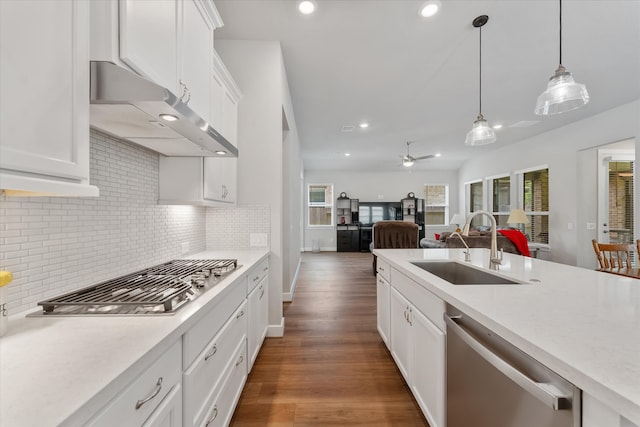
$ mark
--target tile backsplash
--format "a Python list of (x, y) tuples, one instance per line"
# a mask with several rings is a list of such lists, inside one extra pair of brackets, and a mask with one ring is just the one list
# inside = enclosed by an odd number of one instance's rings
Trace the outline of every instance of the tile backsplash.
[(240, 205), (236, 208), (213, 209), (211, 208), (207, 210), (206, 221), (207, 230), (206, 245), (208, 249), (264, 249), (264, 247), (251, 247), (250, 236), (253, 233), (258, 233), (269, 234), (270, 226), (270, 207), (267, 205)]
[[(12, 271), (15, 280), (8, 286), (8, 310), (11, 315), (36, 307), (38, 301), (182, 256), (181, 244), (189, 242), (189, 254), (204, 251), (211, 242), (211, 249), (240, 249), (249, 247), (249, 229), (268, 233), (268, 208), (266, 226), (255, 218), (262, 219), (264, 207), (241, 207), (228, 210), (189, 206), (165, 206), (157, 204), (158, 194), (159, 155), (143, 147), (91, 131), (91, 184), (100, 187), (100, 196), (96, 198), (26, 197), (0, 197), (0, 269)], [(245, 230), (239, 223), (246, 219), (248, 226)], [(227, 218), (226, 223), (217, 218)], [(229, 237), (220, 239), (221, 234)]]

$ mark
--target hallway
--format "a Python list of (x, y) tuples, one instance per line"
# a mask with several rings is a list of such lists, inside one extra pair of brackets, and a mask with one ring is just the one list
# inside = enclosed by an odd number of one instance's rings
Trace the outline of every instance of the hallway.
[(371, 270), (372, 255), (368, 253), (346, 253), (324, 252), (302, 254), (302, 262), (294, 301), (284, 305), (285, 325), (285, 336), (281, 338), (267, 338), (252, 370), (231, 423), (233, 427), (256, 426), (356, 426), (429, 426), (417, 406), (376, 329), (376, 282)]

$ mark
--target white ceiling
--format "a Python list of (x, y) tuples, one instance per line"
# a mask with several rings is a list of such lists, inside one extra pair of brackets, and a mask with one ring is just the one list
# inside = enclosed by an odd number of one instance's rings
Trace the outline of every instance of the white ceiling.
[[(282, 46), (305, 168), (309, 170), (402, 170), (399, 159), (406, 151), (405, 140), (416, 141), (410, 148), (413, 156), (441, 153), (442, 157), (415, 162), (414, 170), (456, 170), (466, 159), (593, 115), (640, 98), (640, 0), (564, 0), (563, 5), (563, 64), (578, 82), (587, 85), (591, 100), (587, 107), (557, 116), (541, 117), (532, 113), (537, 97), (545, 88), (559, 61), (558, 0), (442, 0), (442, 12), (431, 18), (421, 18), (417, 11), (424, 1), (404, 0), (318, 0), (318, 11), (310, 17), (298, 14), (295, 0), (215, 0), (225, 25), (216, 32), (216, 39), (280, 40)], [(499, 123), (505, 126), (497, 132), (498, 143), (481, 147), (465, 147), (464, 139), (478, 113), (479, 31), (472, 26), (473, 18), (483, 14), (489, 15), (489, 20), (482, 30), (482, 112), (491, 125)], [(365, 131), (356, 127), (362, 120), (371, 124)], [(356, 126), (352, 133), (342, 133), (342, 126)], [(529, 127), (513, 126), (526, 121), (536, 121)]]

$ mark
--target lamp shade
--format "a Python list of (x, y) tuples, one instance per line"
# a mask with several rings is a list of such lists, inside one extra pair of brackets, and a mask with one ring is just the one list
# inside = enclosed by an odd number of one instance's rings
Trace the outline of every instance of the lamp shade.
[(465, 219), (464, 215), (460, 213), (455, 213), (450, 220), (450, 224), (454, 224), (458, 225), (463, 224), (465, 223)]
[(496, 142), (496, 134), (494, 130), (489, 126), (487, 122), (480, 114), (477, 119), (474, 123), (472, 129), (467, 133), (465, 141), (465, 145), (472, 146), (477, 146), (489, 144)]
[(529, 222), (524, 210), (520, 209), (511, 209), (510, 214), (507, 220), (507, 223), (514, 224), (525, 224)]
[(535, 114), (540, 115), (548, 115), (559, 114), (579, 108), (585, 105), (589, 102), (589, 95), (585, 85), (581, 84), (575, 82), (571, 73), (567, 72), (563, 66), (559, 66), (554, 75), (549, 81), (546, 90), (538, 97), (535, 109)]

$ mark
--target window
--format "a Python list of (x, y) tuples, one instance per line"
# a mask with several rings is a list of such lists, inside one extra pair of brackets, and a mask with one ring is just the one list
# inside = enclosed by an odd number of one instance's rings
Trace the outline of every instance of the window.
[(492, 213), (496, 220), (498, 226), (502, 227), (506, 227), (510, 211), (510, 176), (504, 176), (489, 179), (488, 182), (490, 188), (489, 193), (491, 198), (490, 205), (492, 209)]
[(333, 185), (329, 184), (311, 184), (308, 188), (308, 226), (333, 226)]
[(549, 179), (548, 168), (522, 172), (522, 184), (521, 189), (522, 193), (523, 209), (529, 218), (529, 223), (525, 224), (525, 233), (531, 242), (549, 244), (549, 226), (548, 222), (549, 216)]
[(448, 225), (449, 217), (449, 208), (448, 185), (432, 185), (426, 184), (424, 187), (425, 209), (425, 225)]

